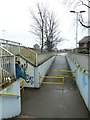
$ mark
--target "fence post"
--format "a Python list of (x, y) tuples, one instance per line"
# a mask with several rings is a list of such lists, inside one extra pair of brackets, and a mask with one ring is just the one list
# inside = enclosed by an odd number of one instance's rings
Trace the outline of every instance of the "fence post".
[(19, 56), (20, 54), (20, 48), (21, 50), (20, 46), (20, 42), (19, 45)]
[(8, 51), (8, 40), (6, 40), (6, 48)]
[(15, 54), (14, 57), (14, 61), (13, 59), (14, 63), (14, 76), (16, 79), (16, 72), (15, 68), (16, 70), (15, 65)]
[(38, 64), (38, 56), (36, 52), (36, 67)]

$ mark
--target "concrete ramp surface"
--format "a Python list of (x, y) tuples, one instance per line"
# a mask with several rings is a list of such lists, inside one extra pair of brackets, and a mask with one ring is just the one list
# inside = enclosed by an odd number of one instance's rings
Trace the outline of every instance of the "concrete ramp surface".
[[(75, 78), (65, 78), (64, 90), (62, 92), (61, 87), (61, 85), (49, 85), (45, 84), (41, 85), (40, 89), (36, 89), (26, 88), (25, 89), (24, 95), (22, 99), (22, 111), (21, 116), (27, 116), (31, 118), (88, 118), (88, 111), (85, 105), (81, 96), (80, 95), (74, 79)], [(54, 69), (63, 70), (69, 70), (68, 65), (66, 61), (65, 56), (61, 55), (60, 56), (56, 56), (55, 62), (54, 62), (49, 71), (47, 75), (53, 75), (53, 71)], [(46, 79), (43, 81), (55, 81), (55, 79)], [(70, 73), (67, 73), (67, 75), (70, 75)], [(59, 74), (63, 74), (61, 73), (59, 73)], [(64, 74), (64, 71), (63, 73)]]

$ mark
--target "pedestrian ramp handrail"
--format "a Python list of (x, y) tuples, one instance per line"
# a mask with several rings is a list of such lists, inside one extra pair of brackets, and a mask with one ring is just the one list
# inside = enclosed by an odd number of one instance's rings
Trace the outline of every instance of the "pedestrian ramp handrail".
[(4, 93), (2, 94), (0, 94), (0, 96), (4, 96), (7, 97), (5, 96), (10, 97), (19, 97), (21, 96), (16, 94), (12, 94), (6, 93), (7, 94)]
[(25, 57), (31, 61), (31, 64), (32, 62), (35, 66), (36, 64), (36, 59), (37, 53), (33, 51), (34, 50), (27, 48), (29, 47), (24, 47), (26, 46), (21, 44), (21, 43), (8, 40), (2, 39), (0, 39), (0, 45), (8, 51), (15, 55), (21, 55)]
[(22, 95), (24, 95), (24, 80), (20, 80), (20, 85), (21, 83), (20, 88), (21, 92), (22, 90)]
[(8, 80), (8, 79), (12, 81), (12, 79), (13, 77), (15, 81), (15, 56), (10, 52), (6, 49), (1, 46), (0, 47), (0, 83), (3, 83)]
[[(64, 76), (41, 76), (39, 72), (39, 83), (40, 85), (43, 84), (58, 85), (62, 85), (61, 91), (62, 90), (64, 89)], [(41, 81), (41, 79), (59, 79), (61, 80), (57, 82), (53, 81), (49, 81), (51, 82), (47, 81)]]
[(20, 43), (19, 42), (9, 41), (11, 40), (0, 39), (0, 45), (4, 48), (9, 51), (13, 54), (16, 55), (16, 54), (20, 54)]
[(53, 52), (46, 52), (39, 54), (32, 49), (29, 48), (22, 44), (18, 42), (10, 41), (11, 40), (0, 39), (0, 44), (3, 48), (4, 49), (5, 48), (6, 49), (5, 52), (6, 50), (16, 56), (19, 55), (20, 55), (26, 58), (26, 60), (27, 58), (29, 62), (30, 60), (30, 63), (36, 66), (40, 65), (41, 64), (47, 60), (51, 57), (55, 55), (57, 53)]
[(53, 71), (55, 76), (64, 76), (66, 78), (75, 78), (76, 69), (75, 71), (67, 70), (60, 70), (56, 69)]

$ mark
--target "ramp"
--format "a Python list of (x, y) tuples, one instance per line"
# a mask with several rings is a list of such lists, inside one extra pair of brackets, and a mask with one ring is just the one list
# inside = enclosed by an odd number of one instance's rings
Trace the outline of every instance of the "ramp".
[[(65, 81), (63, 93), (60, 88), (61, 85), (43, 84), (41, 85), (40, 89), (25, 89), (25, 92), (22, 105), (22, 115), (34, 116), (36, 118), (88, 118), (88, 111), (80, 95), (74, 80), (73, 78), (65, 78)], [(53, 72), (54, 69), (62, 70), (69, 70), (68, 66), (66, 62), (65, 56), (57, 56), (54, 63), (49, 71), (48, 70), (47, 76), (52, 76), (54, 75)], [(48, 82), (49, 81), (53, 82), (56, 80), (53, 78), (48, 78), (44, 79), (44, 82)], [(70, 73), (67, 73), (67, 75), (70, 75)], [(63, 74), (65, 74), (64, 71), (63, 72)]]

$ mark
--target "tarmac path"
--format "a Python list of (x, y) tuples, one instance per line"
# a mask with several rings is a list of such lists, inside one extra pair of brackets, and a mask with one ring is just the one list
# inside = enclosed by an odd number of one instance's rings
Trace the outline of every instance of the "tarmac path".
[[(35, 89), (25, 88), (24, 99), (23, 97), (22, 108), (22, 112), (20, 116), (18, 117), (23, 118), (21, 117), (26, 118), (88, 118), (88, 111), (79, 92), (74, 79), (72, 78), (65, 78), (65, 83), (63, 92), (61, 89), (61, 85), (47, 85), (45, 84), (41, 85), (40, 89)], [(53, 64), (50, 69), (48, 73), (48, 75), (53, 75), (53, 71), (54, 69), (63, 70), (69, 69), (67, 62), (65, 58), (65, 56), (61, 55), (63, 56), (59, 55), (61, 56), (56, 56), (55, 62)], [(55, 81), (55, 79), (46, 79), (43, 81)], [(70, 76), (70, 73), (69, 74)]]

